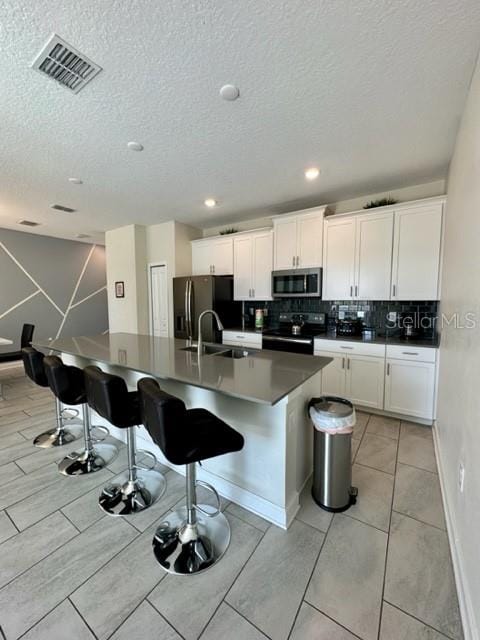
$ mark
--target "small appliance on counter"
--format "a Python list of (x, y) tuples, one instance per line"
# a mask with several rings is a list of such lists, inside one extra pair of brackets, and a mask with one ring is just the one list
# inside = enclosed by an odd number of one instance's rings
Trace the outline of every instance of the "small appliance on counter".
[(337, 319), (336, 324), (336, 335), (344, 337), (353, 336), (360, 336), (362, 333), (362, 325), (360, 321), (356, 319)]
[(314, 352), (314, 337), (320, 334), (326, 333), (326, 313), (320, 313), (303, 314), (293, 313), (282, 313), (279, 317), (279, 327), (276, 329), (270, 329), (264, 332), (262, 336), (262, 348), (272, 350), (311, 354)]
[(375, 327), (363, 327), (362, 332), (362, 336), (363, 340), (368, 341), (375, 340), (377, 336), (377, 332)]

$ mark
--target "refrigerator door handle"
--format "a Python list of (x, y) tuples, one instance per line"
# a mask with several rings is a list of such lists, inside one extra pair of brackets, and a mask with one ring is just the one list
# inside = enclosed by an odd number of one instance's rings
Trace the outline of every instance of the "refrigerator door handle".
[(193, 340), (192, 319), (192, 284), (191, 280), (187, 280), (187, 310), (188, 332), (188, 338)]

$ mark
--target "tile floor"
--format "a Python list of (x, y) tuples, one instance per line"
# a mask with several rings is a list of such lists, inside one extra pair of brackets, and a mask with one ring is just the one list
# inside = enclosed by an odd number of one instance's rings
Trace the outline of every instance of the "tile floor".
[(163, 573), (150, 551), (152, 535), (159, 518), (183, 499), (184, 479), (171, 470), (167, 472), (168, 490), (159, 503), (136, 518), (114, 519), (104, 516), (96, 504), (100, 486), (125, 468), (125, 452), (106, 470), (85, 478), (65, 478), (58, 474), (55, 462), (65, 451), (35, 449), (31, 438), (53, 424), (53, 404), (50, 392), (33, 386), (18, 368), (0, 371), (5, 399), (0, 404), (0, 625), (6, 640), (108, 639), (117, 640), (266, 640), (349, 640), (422, 640), (461, 639), (462, 633), (430, 428), (359, 413), (353, 441), (353, 477), (359, 489), (359, 502), (346, 513), (332, 516), (314, 505), (307, 486), (301, 497), (301, 508), (288, 533), (233, 504), (224, 505), (232, 528), (232, 544), (222, 561), (204, 575), (179, 579)]

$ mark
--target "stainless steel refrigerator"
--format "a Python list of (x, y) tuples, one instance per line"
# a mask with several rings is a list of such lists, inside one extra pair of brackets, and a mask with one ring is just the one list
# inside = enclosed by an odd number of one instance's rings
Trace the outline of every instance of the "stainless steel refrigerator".
[[(241, 325), (241, 302), (233, 302), (233, 276), (191, 276), (174, 278), (173, 282), (174, 304), (174, 323), (175, 329), (174, 334), (176, 338), (198, 340), (198, 320), (200, 313), (207, 309), (212, 309), (217, 312), (225, 328), (230, 328)], [(212, 342), (221, 342), (221, 334), (214, 325), (213, 317), (209, 314), (202, 319), (202, 336), (205, 341)]]

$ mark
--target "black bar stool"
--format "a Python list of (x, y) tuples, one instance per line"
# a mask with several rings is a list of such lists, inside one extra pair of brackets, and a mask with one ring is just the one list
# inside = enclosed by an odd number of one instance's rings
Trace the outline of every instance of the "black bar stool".
[(139, 396), (137, 391), (129, 392), (125, 382), (121, 377), (105, 373), (95, 366), (87, 366), (84, 371), (87, 400), (90, 407), (116, 427), (127, 430), (127, 439), (128, 470), (124, 477), (114, 484), (110, 484), (105, 487), (100, 495), (99, 502), (101, 508), (110, 515), (128, 515), (140, 512), (152, 505), (166, 490), (166, 481), (163, 475), (155, 469), (157, 458), (150, 451), (141, 451), (145, 455), (150, 456), (153, 460), (153, 464), (150, 468), (142, 467), (136, 461), (137, 453), (134, 427), (141, 424)]
[[(138, 383), (141, 401), (143, 423), (156, 443), (170, 462), (177, 465), (186, 464), (186, 506), (173, 514), (157, 528), (153, 541), (154, 552), (158, 561), (165, 570), (174, 574), (196, 574), (208, 568), (218, 561), (228, 547), (230, 540), (230, 527), (227, 519), (220, 509), (220, 499), (217, 492), (211, 485), (196, 480), (196, 462), (243, 449), (244, 437), (206, 409), (195, 409), (187, 410), (183, 401), (162, 391), (155, 379), (143, 378)], [(214, 512), (209, 511), (207, 505), (197, 505), (196, 484), (206, 486), (216, 495), (218, 506)]]
[[(113, 461), (118, 454), (118, 448), (112, 444), (99, 444), (97, 438), (92, 437), (92, 428), (90, 418), (90, 412), (86, 397), (85, 384), (83, 371), (79, 367), (65, 365), (58, 356), (45, 356), (44, 361), (45, 374), (51, 390), (58, 400), (68, 405), (82, 405), (83, 411), (83, 426), (85, 447), (83, 451), (69, 453), (58, 465), (59, 471), (68, 476), (78, 476), (96, 472), (102, 469)], [(95, 427), (108, 435), (108, 430), (104, 427)]]
[[(49, 448), (68, 444), (80, 438), (82, 431), (81, 426), (72, 424), (67, 428), (64, 423), (76, 419), (79, 412), (74, 409), (62, 408), (60, 401), (56, 395), (55, 398), (57, 427), (41, 434), (34, 439), (33, 444), (42, 448)], [(44, 354), (31, 347), (24, 347), (21, 351), (26, 375), (34, 382), (38, 385), (44, 387), (49, 387), (49, 383), (44, 368)]]

